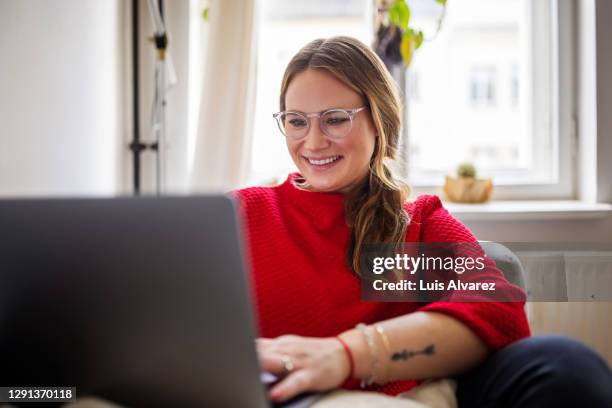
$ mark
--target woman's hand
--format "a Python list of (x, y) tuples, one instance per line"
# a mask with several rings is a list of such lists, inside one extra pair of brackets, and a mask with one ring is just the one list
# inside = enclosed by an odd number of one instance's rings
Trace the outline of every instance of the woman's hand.
[(335, 338), (317, 338), (286, 335), (274, 339), (260, 338), (256, 341), (258, 356), (262, 369), (283, 378), (270, 390), (269, 397), (276, 402), (283, 402), (301, 393), (308, 391), (322, 391), (336, 388), (343, 384), (349, 375), (350, 368), (348, 358), (341, 343)]

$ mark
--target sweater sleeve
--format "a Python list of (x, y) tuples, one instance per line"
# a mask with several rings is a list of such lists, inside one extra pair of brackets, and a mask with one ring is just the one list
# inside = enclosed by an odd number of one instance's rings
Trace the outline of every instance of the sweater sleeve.
[[(417, 310), (423, 311), (443, 313), (460, 321), (472, 330), (494, 351), (530, 334), (529, 328), (524, 309), (524, 301), (503, 302), (499, 301), (482, 301), (472, 302), (452, 301), (452, 295), (450, 301), (434, 302), (425, 305)], [(421, 215), (421, 242), (451, 242), (455, 243), (478, 242), (474, 236), (465, 225), (451, 215), (442, 205), (438, 197), (429, 195)], [(514, 292), (523, 290), (508, 282), (492, 260), (487, 258), (486, 265), (486, 279), (496, 281), (496, 290)], [(524, 298), (515, 296), (511, 299)]]

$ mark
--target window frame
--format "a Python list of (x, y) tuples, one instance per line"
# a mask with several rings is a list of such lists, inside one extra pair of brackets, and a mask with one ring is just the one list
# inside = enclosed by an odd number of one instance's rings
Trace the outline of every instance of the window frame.
[[(576, 51), (574, 39), (578, 29), (574, 21), (575, 5), (573, 0), (553, 0), (533, 2), (526, 0), (528, 24), (528, 36), (531, 46), (526, 49), (526, 56), (532, 75), (523, 76), (530, 81), (523, 81), (520, 92), (532, 92), (531, 104), (527, 108), (530, 123), (534, 133), (539, 128), (546, 127), (551, 134), (553, 164), (538, 163), (542, 166), (553, 166), (553, 174), (556, 182), (495, 183), (494, 200), (542, 200), (577, 199), (577, 138), (575, 60)], [(420, 183), (411, 182), (413, 194), (440, 194), (444, 177), (438, 172)], [(409, 136), (407, 126), (402, 129), (402, 144), (400, 154), (402, 160), (407, 164)], [(536, 50), (541, 49), (535, 41), (546, 41), (551, 38), (550, 55), (538, 55)], [(550, 105), (548, 109), (549, 115), (534, 116), (530, 113), (545, 103)], [(545, 148), (543, 138), (533, 138), (534, 154)], [(544, 18), (548, 18), (550, 23), (548, 27), (538, 23)], [(404, 177), (409, 178), (408, 166), (402, 166)], [(410, 100), (406, 100), (405, 119), (410, 106)], [(538, 79), (542, 77), (550, 80), (543, 83)], [(543, 64), (543, 58), (550, 59)], [(547, 72), (550, 66), (551, 72)]]

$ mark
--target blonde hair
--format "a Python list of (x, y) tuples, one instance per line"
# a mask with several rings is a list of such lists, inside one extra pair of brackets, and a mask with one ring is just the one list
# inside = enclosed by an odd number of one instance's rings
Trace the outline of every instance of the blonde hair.
[(327, 71), (362, 96), (368, 106), (376, 132), (376, 141), (374, 151), (370, 162), (368, 176), (348, 194), (345, 206), (347, 221), (351, 229), (350, 243), (346, 253), (346, 260), (351, 269), (360, 276), (360, 259), (363, 253), (364, 245), (382, 243), (399, 245), (404, 242), (407, 228), (410, 220), (404, 208), (410, 189), (391, 169), (388, 162), (396, 159), (399, 143), (401, 120), (401, 105), (397, 88), (393, 79), (378, 56), (368, 47), (354, 38), (341, 36), (327, 39), (317, 39), (304, 46), (292, 59), (286, 68), (282, 82), (280, 97), (280, 111), (286, 110), (285, 97), (289, 84), (296, 75), (309, 69), (319, 69)]

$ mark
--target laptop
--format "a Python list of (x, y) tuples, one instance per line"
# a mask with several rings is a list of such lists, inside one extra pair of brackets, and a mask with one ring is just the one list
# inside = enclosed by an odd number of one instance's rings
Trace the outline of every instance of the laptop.
[[(256, 334), (240, 235), (234, 203), (227, 196), (187, 196), (183, 197), (49, 199), (0, 199), (0, 386), (75, 387), (77, 397), (95, 396), (129, 407), (270, 407), (256, 357), (254, 340)], [(309, 406), (317, 396), (295, 400), (295, 406)]]

